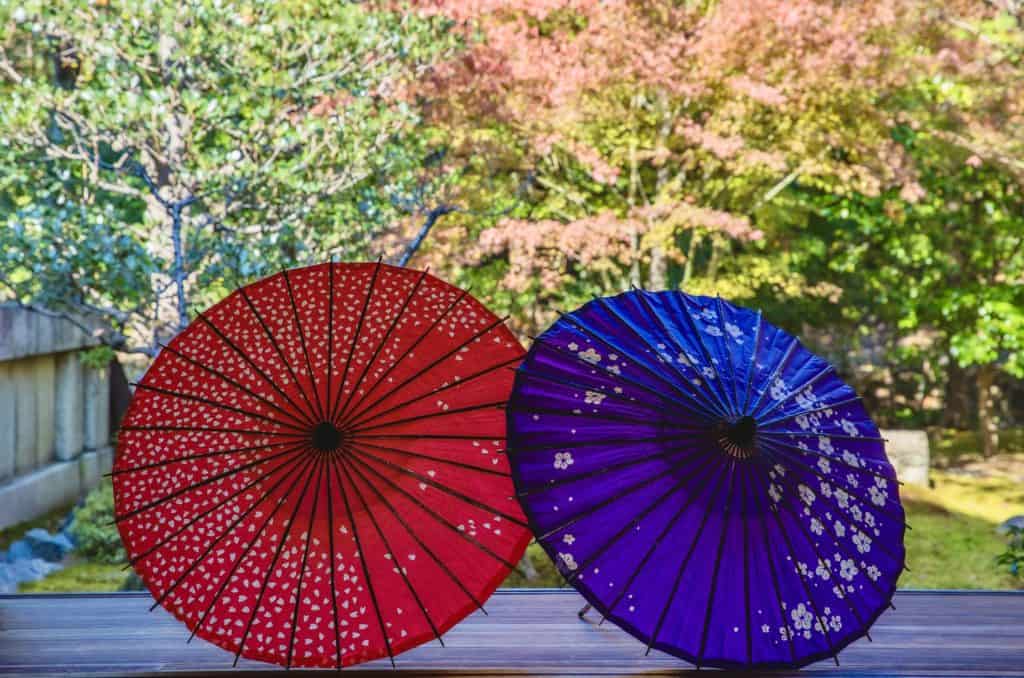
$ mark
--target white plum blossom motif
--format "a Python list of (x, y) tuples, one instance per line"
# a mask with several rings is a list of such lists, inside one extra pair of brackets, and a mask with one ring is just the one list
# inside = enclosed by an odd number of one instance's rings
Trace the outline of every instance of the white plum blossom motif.
[(874, 481), (876, 486), (882, 489), (887, 488), (888, 484), (887, 479), (881, 477), (875, 476)]
[(846, 532), (846, 528), (841, 522), (837, 520), (834, 524), (834, 531), (837, 537), (844, 537)]
[(858, 531), (853, 535), (852, 540), (860, 553), (868, 553), (871, 549), (871, 539), (865, 534)]
[(592, 363), (596, 363), (601, 361), (602, 357), (595, 349), (591, 347), (584, 351), (578, 352), (578, 357), (588, 362)]
[(701, 374), (707, 379), (715, 379), (717, 376), (716, 372), (714, 368), (710, 366), (704, 366), (701, 370)]
[(869, 493), (872, 503), (878, 506), (884, 506), (887, 498), (887, 493), (876, 486), (871, 486), (869, 489)]
[(832, 497), (833, 491), (832, 493), (832, 488), (830, 483), (822, 481), (820, 485), (820, 490), (824, 497)]
[(810, 488), (802, 483), (798, 485), (798, 490), (802, 501), (809, 506), (812, 505), (815, 500), (816, 496), (814, 492)]
[(842, 458), (845, 463), (850, 466), (856, 468), (860, 466), (860, 461), (858, 457), (852, 452), (848, 450), (842, 450)]
[(840, 423), (844, 431), (847, 435), (854, 436), (858, 436), (859, 432), (856, 426), (851, 422), (845, 418), (843, 418)]
[(775, 400), (781, 400), (787, 397), (789, 391), (785, 382), (781, 378), (776, 377), (773, 382), (770, 391), (771, 398)]
[(844, 509), (849, 507), (849, 502), (850, 496), (844, 489), (838, 488), (834, 491), (834, 496), (839, 506)]
[(739, 338), (743, 336), (742, 330), (736, 325), (732, 323), (727, 322), (725, 325), (726, 330), (731, 337), (739, 341)]
[(831, 465), (829, 460), (823, 457), (819, 457), (817, 463), (818, 467), (823, 473), (827, 474), (831, 472)]
[(823, 535), (823, 524), (816, 518), (812, 518), (810, 522), (810, 528), (813, 533), (817, 535)]
[(854, 577), (858, 572), (858, 569), (852, 559), (845, 559), (841, 561), (840, 576), (847, 581), (852, 581)]
[(778, 503), (782, 497), (782, 492), (781, 487), (773, 483), (770, 483), (768, 492), (774, 503)]
[(831, 630), (835, 632), (841, 631), (842, 627), (842, 621), (839, 615), (832, 615), (829, 619), (828, 624)]
[(575, 542), (575, 538), (573, 534), (566, 533), (563, 537), (562, 541), (567, 545), (571, 545)]
[(827, 567), (827, 563), (825, 561), (819, 560), (815, 573), (818, 576), (823, 580), (829, 580), (831, 575), (830, 569)]
[(798, 392), (795, 399), (801, 409), (809, 409), (817, 407), (819, 402), (811, 387), (807, 387), (802, 391)]
[(813, 616), (804, 603), (800, 602), (798, 606), (791, 611), (791, 616), (793, 620), (794, 628), (798, 630), (810, 630), (813, 620)]
[(786, 469), (783, 465), (779, 464), (775, 464), (773, 467), (773, 471), (781, 477), (785, 477), (786, 473)]
[(866, 573), (869, 578), (873, 581), (877, 581), (881, 574), (881, 573), (878, 567), (874, 565), (871, 565), (866, 568)]
[(567, 345), (569, 350), (573, 351), (577, 351), (579, 347), (577, 343), (576, 342), (572, 342)]
[(717, 312), (709, 308), (706, 307), (701, 310), (700, 315), (705, 321), (717, 321)]
[(601, 404), (607, 395), (596, 391), (588, 390), (585, 393), (585, 404), (593, 404), (597, 405)]
[(762, 624), (761, 629), (762, 633), (769, 633), (770, 631), (770, 626), (767, 624)]
[(819, 436), (818, 441), (819, 450), (827, 454), (831, 454), (834, 452), (834, 448), (829, 438), (825, 436)]
[(561, 553), (561, 552), (557, 554), (561, 559), (568, 570), (573, 571), (578, 570), (578, 565), (574, 557), (571, 553)]
[(718, 337), (722, 337), (723, 333), (721, 329), (716, 325), (705, 325), (705, 331), (713, 336)]
[(567, 470), (574, 462), (571, 452), (559, 452), (554, 455), (554, 469)]
[(869, 512), (864, 512), (864, 522), (870, 527), (876, 527), (876, 520), (874, 515)]

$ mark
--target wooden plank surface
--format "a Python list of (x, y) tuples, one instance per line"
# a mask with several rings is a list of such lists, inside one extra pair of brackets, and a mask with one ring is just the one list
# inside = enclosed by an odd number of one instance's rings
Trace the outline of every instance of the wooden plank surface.
[[(187, 630), (162, 609), (149, 613), (149, 594), (0, 596), (0, 674), (195, 675), (231, 670), (231, 655), (200, 640), (186, 646)], [(499, 591), (486, 605), (490, 616), (476, 613), (445, 635), (446, 648), (434, 642), (397, 657), (398, 669), (417, 675), (680, 675), (693, 670), (686, 663), (655, 651), (644, 657), (644, 646), (609, 623), (599, 627), (575, 617), (583, 600), (572, 591), (543, 590)], [(872, 630), (873, 644), (862, 638), (841, 653), (839, 667), (825, 661), (792, 673), (776, 672), (772, 676), (1024, 676), (1024, 593), (900, 592), (895, 599), (896, 610), (887, 611)], [(347, 674), (393, 670), (386, 660), (343, 671)], [(271, 666), (242, 660), (238, 668), (250, 672), (278, 672)]]

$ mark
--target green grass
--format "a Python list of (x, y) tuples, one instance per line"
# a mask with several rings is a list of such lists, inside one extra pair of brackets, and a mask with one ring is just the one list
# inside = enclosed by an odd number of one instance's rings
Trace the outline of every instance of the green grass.
[(13, 542), (18, 540), (30, 529), (41, 527), (51, 532), (56, 532), (63, 520), (71, 510), (73, 505), (68, 505), (60, 507), (32, 520), (19, 523), (0, 529), (0, 550), (6, 550)]
[(995, 558), (1006, 549), (1006, 540), (996, 533), (994, 523), (965, 514), (950, 512), (937, 504), (922, 501), (906, 500), (905, 505), (908, 523), (914, 528), (906, 533), (907, 564), (911, 571), (903, 573), (898, 584), (902, 588), (945, 589), (1011, 589), (1024, 587), (1024, 579), (1015, 578), (995, 564)]
[(120, 590), (131, 572), (124, 570), (122, 565), (78, 561), (69, 563), (62, 569), (41, 580), (33, 582), (23, 582), (19, 587), (19, 593), (53, 593), (76, 592), (110, 592)]

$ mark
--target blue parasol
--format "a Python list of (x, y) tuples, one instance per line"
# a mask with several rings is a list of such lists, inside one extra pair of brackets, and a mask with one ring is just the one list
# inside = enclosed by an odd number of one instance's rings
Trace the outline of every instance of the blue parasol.
[(560, 319), (537, 339), (517, 373), (508, 411), (509, 452), (517, 493), (536, 536), (561, 573), (597, 611), (651, 647), (703, 666), (763, 668), (800, 666), (833, 656), (862, 635), (888, 606), (904, 565), (904, 518), (895, 473), (886, 456), (882, 437), (857, 396), (828, 363), (756, 313), (718, 299), (671, 292), (631, 291), (612, 298), (599, 298)]

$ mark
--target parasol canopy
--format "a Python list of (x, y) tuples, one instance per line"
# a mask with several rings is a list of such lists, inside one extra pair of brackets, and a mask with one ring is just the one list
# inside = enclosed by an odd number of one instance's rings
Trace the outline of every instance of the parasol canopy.
[(596, 610), (648, 645), (702, 666), (771, 668), (800, 666), (831, 656), (864, 634), (889, 603), (904, 565), (904, 518), (895, 477), (878, 430), (853, 390), (838, 377), (833, 367), (754, 312), (715, 298), (639, 290), (593, 301), (562, 317), (536, 340), (518, 371), (508, 409), (509, 452), (517, 494), (538, 540), (564, 576)]
[(200, 315), (160, 353), (139, 384), (120, 430), (113, 477), (116, 520), (130, 561), (157, 601), (200, 637), (243, 657), (291, 666), (338, 667), (394, 655), (441, 635), (482, 604), (519, 561), (530, 536), (511, 484), (504, 448), (504, 404), (523, 349), (504, 324), (470, 295), (425, 273), (379, 264), (324, 264), (280, 273), (240, 289)]

